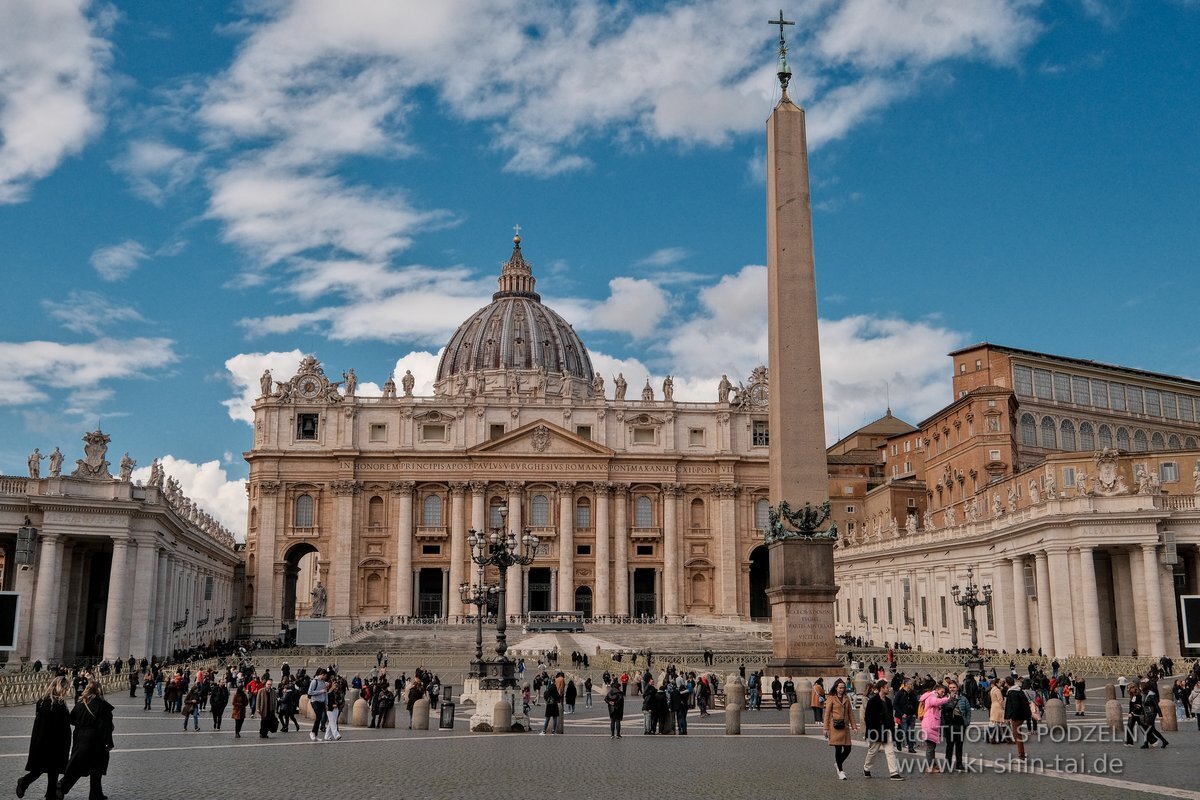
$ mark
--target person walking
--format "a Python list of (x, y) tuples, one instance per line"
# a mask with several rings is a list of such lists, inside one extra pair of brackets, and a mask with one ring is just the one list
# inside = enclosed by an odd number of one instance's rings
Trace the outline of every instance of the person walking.
[(936, 755), (937, 747), (941, 740), (941, 708), (950, 702), (945, 685), (937, 684), (930, 690), (921, 695), (919, 703), (925, 708), (921, 720), (921, 726), (922, 736), (925, 742), (925, 768), (927, 772), (936, 773), (941, 771), (936, 762)]
[(1141, 725), (1145, 733), (1146, 738), (1140, 748), (1147, 749), (1155, 742), (1159, 742), (1161, 748), (1165, 749), (1169, 744), (1156, 727), (1156, 722), (1161, 713), (1156, 684), (1152, 681), (1142, 683), (1142, 698)]
[(273, 685), (273, 680), (269, 677), (265, 677), (257, 694), (256, 708), (260, 721), (259, 737), (265, 739), (269, 738), (269, 733), (278, 732), (277, 703), (277, 691)]
[(895, 736), (895, 722), (896, 714), (890, 694), (891, 688), (887, 680), (878, 680), (875, 685), (877, 690), (869, 696), (865, 704), (863, 718), (863, 726), (866, 738), (869, 743), (863, 767), (865, 777), (870, 778), (873, 765), (877, 754), (883, 750), (888, 766), (890, 779), (894, 781), (904, 781), (900, 771), (895, 749), (890, 744)]
[(1188, 703), (1193, 716), (1197, 721), (1198, 728), (1200, 728), (1200, 682), (1196, 682), (1192, 687), (1188, 696)]
[(552, 735), (559, 733), (560, 702), (562, 698), (555, 683), (551, 680), (546, 686), (544, 697), (545, 701), (545, 712), (543, 728), (539, 735), (547, 735), (547, 730)]
[(585, 708), (591, 708), (593, 705), (593, 683), (589, 675), (584, 681), (583, 687), (585, 703), (584, 702)]
[(199, 708), (200, 702), (198, 686), (193, 685), (184, 699), (182, 710), (183, 722), (183, 730), (187, 731), (189, 718), (193, 721), (195, 731), (199, 731)]
[(213, 720), (213, 730), (220, 730), (225, 709), (229, 703), (230, 695), (226, 680), (222, 677), (212, 689), (209, 696), (209, 708), (212, 714)]
[(844, 769), (844, 764), (851, 751), (851, 734), (858, 729), (852, 705), (846, 694), (846, 683), (839, 678), (833, 685), (832, 690), (825, 702), (825, 712), (823, 716), (823, 730), (829, 745), (833, 747), (838, 777), (842, 780), (847, 779)]
[(327, 728), (325, 736), (325, 741), (336, 741), (342, 739), (339, 728), (339, 719), (344, 703), (344, 696), (338, 683), (334, 680), (328, 692), (327, 709)]
[(1075, 716), (1085, 716), (1086, 686), (1086, 681), (1082, 676), (1075, 679), (1072, 685), (1072, 695), (1075, 701)]
[(109, 763), (109, 753), (113, 748), (113, 706), (104, 699), (102, 685), (95, 681), (89, 681), (70, 715), (70, 721), (74, 728), (71, 756), (61, 779), (58, 783), (56, 797), (62, 800), (81, 777), (90, 776), (90, 800), (98, 800), (105, 797), (102, 785), (102, 777), (106, 774)]
[(904, 677), (899, 683), (899, 689), (896, 693), (893, 706), (898, 722), (895, 740), (895, 750), (900, 753), (905, 746), (908, 753), (915, 753), (915, 744), (917, 739), (915, 731), (917, 719), (918, 698), (914, 691), (911, 679)]
[[(310, 740), (318, 741), (318, 735), (326, 723), (326, 705), (328, 698), (328, 691), (327, 670), (323, 668), (318, 668), (313, 679), (310, 683), (307, 692), (314, 715), (314, 723), (310, 733)], [(410, 729), (411, 727), (411, 704), (410, 706)]]
[(1028, 698), (1022, 688), (1017, 686), (1014, 678), (1010, 675), (1005, 681), (1006, 689), (1004, 695), (1004, 719), (1010, 728), (1017, 751), (1017, 758), (1023, 762), (1026, 758), (1022, 728), (1032, 717), (1032, 711)]
[(18, 798), (23, 798), (27, 790), (43, 773), (47, 776), (46, 797), (52, 800), (56, 795), (57, 777), (65, 772), (69, 758), (71, 742), (70, 714), (66, 700), (71, 687), (66, 676), (59, 676), (50, 681), (44, 694), (36, 704), (28, 757), (25, 766), (26, 774), (17, 780), (16, 793)]
[(231, 705), (232, 705), (231, 716), (235, 724), (235, 738), (241, 738), (241, 731), (246, 715), (246, 710), (250, 700), (239, 682), (232, 696)]
[(823, 678), (817, 678), (812, 688), (810, 704), (814, 715), (814, 722), (819, 725), (823, 724), (823, 716), (826, 699), (826, 693)]
[(990, 703), (989, 708), (989, 729), (986, 737), (989, 741), (999, 744), (1005, 740), (1007, 727), (1005, 723), (1005, 694), (1000, 681), (998, 680), (993, 682), (989, 690)]
[(154, 696), (155, 684), (155, 679), (153, 675), (150, 671), (145, 671), (142, 685), (144, 696), (144, 706), (143, 710), (147, 711), (151, 710), (151, 704)]
[(604, 698), (608, 711), (610, 723), (610, 738), (621, 738), (621, 723), (623, 718), (624, 704), (624, 696), (617, 683), (613, 681), (609, 686)]
[(966, 771), (963, 754), (963, 747), (967, 729), (970, 725), (972, 707), (967, 697), (960, 693), (958, 684), (951, 680), (947, 685), (948, 703), (942, 708), (941, 719), (941, 734), (946, 743), (945, 751), (946, 771)]

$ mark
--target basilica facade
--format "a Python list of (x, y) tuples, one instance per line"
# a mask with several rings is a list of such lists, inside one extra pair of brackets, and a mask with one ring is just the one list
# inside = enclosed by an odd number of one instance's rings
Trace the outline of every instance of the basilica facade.
[(767, 524), (768, 377), (762, 366), (736, 387), (726, 378), (713, 387), (713, 402), (677, 402), (669, 376), (661, 386), (628, 387), (625, 375), (603, 377), (594, 371), (586, 348), (568, 322), (542, 303), (518, 236), (491, 303), (469, 317), (450, 338), (440, 363), (432, 397), (414, 397), (412, 375), (388, 379), (381, 397), (359, 397), (353, 369), (335, 383), (312, 356), (282, 382), (266, 374), (254, 410), (254, 446), (246, 455), (250, 468), (244, 616), (255, 635), (269, 635), (310, 612), (310, 594), (319, 581), (335, 636), (368, 621), (397, 617), (459, 618), (473, 610), (460, 601), (459, 585), (479, 582), (467, 546), (468, 531), (528, 530), (540, 539), (534, 562), (507, 575), (507, 612), (579, 611), (592, 618), (766, 618), (766, 554), (762, 533)]

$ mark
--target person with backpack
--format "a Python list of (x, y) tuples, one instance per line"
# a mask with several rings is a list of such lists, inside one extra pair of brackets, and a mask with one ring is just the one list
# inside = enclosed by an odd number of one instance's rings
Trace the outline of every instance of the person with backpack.
[(895, 748), (898, 753), (907, 747), (907, 753), (915, 753), (915, 744), (917, 740), (915, 729), (917, 722), (918, 699), (913, 687), (911, 679), (904, 677), (900, 682), (893, 703), (893, 708), (898, 723), (895, 732)]
[(1143, 682), (1142, 687), (1142, 707), (1140, 723), (1145, 733), (1146, 738), (1140, 749), (1148, 749), (1155, 741), (1160, 742), (1161, 748), (1165, 749), (1169, 744), (1156, 727), (1156, 720), (1161, 714), (1161, 710), (1156, 686), (1154, 682)]
[(931, 773), (936, 773), (941, 771), (936, 762), (937, 745), (941, 742), (941, 733), (942, 707), (950, 702), (946, 686), (942, 684), (935, 684), (932, 688), (921, 695), (918, 707), (918, 716), (921, 722), (922, 735), (924, 739), (926, 752), (925, 759), (925, 770)]

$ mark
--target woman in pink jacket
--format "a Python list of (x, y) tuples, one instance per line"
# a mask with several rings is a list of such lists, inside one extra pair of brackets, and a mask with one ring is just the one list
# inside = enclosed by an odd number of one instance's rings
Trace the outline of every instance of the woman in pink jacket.
[(935, 761), (937, 746), (940, 741), (941, 713), (941, 708), (949, 702), (946, 687), (942, 684), (938, 684), (931, 690), (923, 694), (919, 699), (924, 708), (924, 715), (921, 721), (921, 733), (925, 742), (926, 756), (926, 768), (928, 772), (941, 772)]

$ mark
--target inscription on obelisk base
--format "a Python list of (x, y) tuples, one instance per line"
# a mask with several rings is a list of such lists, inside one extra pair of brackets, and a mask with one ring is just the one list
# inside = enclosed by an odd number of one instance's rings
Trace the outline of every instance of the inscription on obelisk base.
[(831, 580), (833, 551), (833, 540), (790, 540), (773, 542), (769, 547), (770, 587), (767, 591), (772, 613), (772, 657), (768, 662), (768, 670), (794, 676), (815, 677), (840, 671), (841, 666), (836, 653), (834, 607), (837, 591)]

